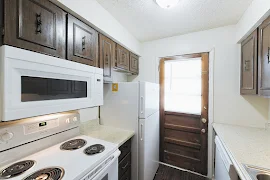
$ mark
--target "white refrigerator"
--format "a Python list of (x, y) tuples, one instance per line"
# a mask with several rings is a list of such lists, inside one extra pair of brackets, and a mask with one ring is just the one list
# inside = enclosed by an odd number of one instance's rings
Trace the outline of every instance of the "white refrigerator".
[(131, 149), (132, 153), (131, 161), (132, 161), (131, 165), (132, 173), (131, 171), (132, 180), (153, 180), (159, 164), (159, 114), (159, 85), (154, 83), (144, 82), (122, 82), (124, 83), (108, 84), (104, 84), (104, 105), (100, 107), (100, 120), (101, 124), (129, 130), (135, 131), (135, 135), (132, 139)]

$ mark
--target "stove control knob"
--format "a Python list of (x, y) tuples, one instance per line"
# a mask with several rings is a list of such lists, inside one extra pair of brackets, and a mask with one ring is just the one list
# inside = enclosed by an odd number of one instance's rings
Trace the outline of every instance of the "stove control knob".
[(14, 135), (14, 134), (10, 132), (7, 132), (1, 135), (1, 139), (5, 142), (6, 142), (12, 139)]

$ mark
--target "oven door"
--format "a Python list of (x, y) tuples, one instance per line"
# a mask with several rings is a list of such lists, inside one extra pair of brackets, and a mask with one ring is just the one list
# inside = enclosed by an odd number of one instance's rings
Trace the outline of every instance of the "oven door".
[[(120, 151), (118, 150), (114, 153), (114, 157), (112, 161), (102, 170), (92, 179), (90, 180), (117, 180), (118, 178), (118, 156), (120, 155)], [(82, 179), (85, 180), (89, 180), (87, 179)]]
[(9, 47), (5, 50), (4, 65), (4, 87), (2, 121), (6, 121), (41, 115), (78, 109), (96, 106), (97, 100), (94, 99), (94, 94), (96, 90), (95, 86), (101, 85), (94, 81), (102, 81), (104, 79), (96, 78), (95, 73), (97, 68), (61, 59), (15, 48)]

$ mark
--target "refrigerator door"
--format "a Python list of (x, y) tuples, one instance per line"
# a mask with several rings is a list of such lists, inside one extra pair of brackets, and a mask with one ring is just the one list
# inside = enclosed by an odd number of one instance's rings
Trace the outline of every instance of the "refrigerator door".
[(140, 119), (139, 128), (139, 180), (153, 180), (159, 165), (159, 137), (160, 139), (159, 132), (159, 112), (157, 112), (145, 119)]
[[(122, 129), (131, 130), (135, 132), (135, 134), (132, 138), (131, 145), (132, 155), (131, 159), (132, 163), (132, 173), (131, 171), (132, 180), (138, 180), (138, 127), (139, 121), (138, 116), (139, 100), (139, 83), (132, 83), (131, 82), (127, 83), (104, 84), (104, 105), (100, 107), (100, 124), (110, 126)], [(114, 91), (112, 87), (114, 85), (118, 86), (118, 88), (115, 87)]]
[(159, 111), (159, 84), (146, 82), (139, 82), (140, 90), (139, 96), (140, 94), (139, 101), (139, 118), (144, 119), (148, 117), (158, 111)]

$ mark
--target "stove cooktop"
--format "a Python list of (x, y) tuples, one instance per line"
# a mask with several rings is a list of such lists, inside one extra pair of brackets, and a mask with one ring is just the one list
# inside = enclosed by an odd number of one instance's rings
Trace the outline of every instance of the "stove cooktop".
[[(56, 145), (19, 160), (0, 169), (2, 173), (2, 177), (6, 177), (10, 176), (9, 179), (14, 180), (43, 179), (64, 180), (68, 180), (72, 179), (76, 180), (82, 178), (85, 174), (89, 172), (113, 153), (118, 149), (117, 145), (112, 143), (108, 142), (82, 135), (73, 138), (63, 143), (60, 143)], [(12, 176), (7, 174), (11, 172)], [(89, 154), (85, 153), (88, 152)]]

